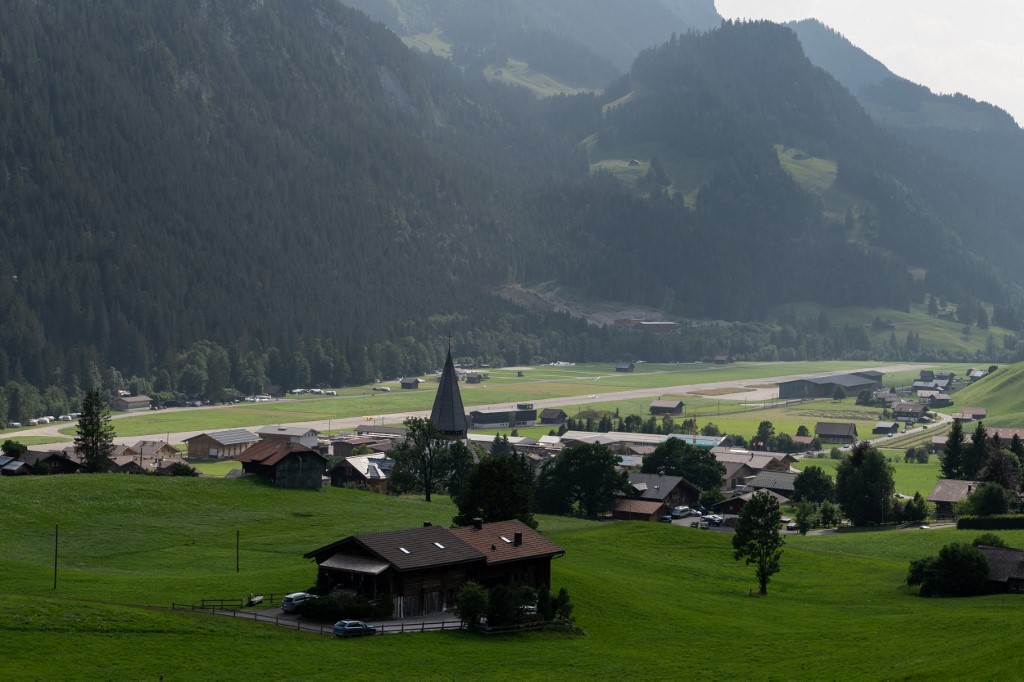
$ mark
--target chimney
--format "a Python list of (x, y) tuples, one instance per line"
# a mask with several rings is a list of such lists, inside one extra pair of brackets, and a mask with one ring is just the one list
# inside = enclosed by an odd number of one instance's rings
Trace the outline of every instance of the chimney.
[(514, 537), (514, 546), (521, 546), (523, 541), (523, 537), (522, 532), (515, 532)]
[(432, 522), (428, 521), (424, 521), (426, 522), (423, 522), (423, 527), (430, 527), (432, 526)]
[(472, 521), (474, 530), (482, 530), (483, 520), (479, 517), (475, 517)]

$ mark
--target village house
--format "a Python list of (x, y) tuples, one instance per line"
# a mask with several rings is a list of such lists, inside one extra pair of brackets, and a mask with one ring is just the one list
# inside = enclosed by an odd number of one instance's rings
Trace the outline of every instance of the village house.
[(517, 520), (487, 523), (475, 518), (473, 526), (449, 529), (426, 523), (420, 528), (351, 536), (304, 554), (305, 558), (315, 560), (318, 568), (317, 585), (327, 591), (347, 589), (371, 599), (392, 595), (395, 618), (411, 617), (450, 610), (461, 587), (471, 579), (490, 587), (497, 585), (540, 587), (551, 583), (550, 560), (564, 554), (564, 550), (535, 530)]
[(557, 408), (545, 408), (539, 412), (540, 423), (543, 424), (560, 425), (564, 423), (568, 416), (564, 410)]
[(517, 409), (495, 410), (473, 410), (468, 415), (468, 420), (472, 428), (498, 428), (536, 425), (537, 419), (537, 410), (527, 403), (518, 404)]
[(976, 548), (985, 556), (988, 566), (987, 587), (989, 592), (1002, 592), (1019, 593), (1024, 592), (1024, 550), (1007, 548), (1000, 548), (984, 545), (980, 545)]
[(898, 422), (888, 421), (878, 421), (872, 431), (872, 435), (885, 435), (890, 436), (895, 434), (899, 431), (900, 425)]
[(921, 403), (908, 401), (901, 401), (892, 405), (891, 410), (894, 419), (912, 424), (925, 417), (927, 411), (927, 407)]
[(119, 396), (110, 402), (110, 408), (114, 411), (131, 411), (146, 410), (150, 409), (153, 400), (148, 396), (142, 395), (137, 396)]
[(635, 369), (635, 364), (632, 362), (624, 362), (616, 364), (615, 369), (616, 372), (633, 372)]
[(341, 436), (330, 439), (330, 451), (332, 456), (344, 458), (354, 456), (357, 449), (366, 448), (375, 453), (382, 453), (389, 452), (395, 445), (394, 441), (385, 437), (361, 436)]
[(421, 379), (417, 378), (401, 378), (399, 382), (401, 389), (418, 389)]
[(821, 443), (853, 444), (858, 438), (857, 429), (855, 423), (818, 422), (815, 427), (815, 434)]
[(289, 444), (299, 444), (311, 449), (317, 449), (319, 442), (318, 431), (308, 427), (275, 425), (277, 426), (266, 426), (258, 430), (257, 434), (262, 441), (270, 441)]
[(935, 504), (936, 518), (955, 515), (955, 505), (965, 499), (978, 488), (980, 482), (951, 479), (938, 479), (926, 501)]
[[(761, 491), (750, 491), (722, 500), (711, 507), (719, 514), (735, 515), (739, 515), (746, 503), (750, 501), (754, 495)], [(780, 506), (789, 504), (789, 499), (770, 490), (766, 492), (776, 499)]]
[(351, 486), (379, 493), (387, 492), (389, 475), (396, 462), (383, 454), (375, 455), (349, 456), (334, 466), (329, 472), (332, 487), (342, 487)]
[(792, 498), (795, 487), (794, 483), (798, 474), (794, 472), (782, 472), (778, 471), (762, 470), (749, 482), (748, 486), (756, 491), (757, 490), (766, 489), (772, 492), (785, 497)]
[(11, 456), (4, 455), (0, 455), (0, 476), (12, 476), (29, 475), (34, 473), (33, 467), (23, 460), (17, 459)]
[(636, 472), (628, 473), (630, 489), (627, 493), (618, 495), (611, 509), (612, 517), (619, 520), (658, 521), (661, 516), (670, 512), (675, 506), (694, 505), (699, 501), (700, 492), (698, 488), (682, 477), (657, 474), (647, 474)]
[(325, 458), (316, 451), (300, 443), (278, 439), (261, 441), (253, 445), (234, 459), (243, 463), (243, 470), (247, 473), (257, 475), (268, 480), (271, 484), (278, 487), (320, 489), (327, 462)]
[(53, 450), (39, 451), (30, 448), (18, 458), (32, 468), (34, 473), (44, 469), (51, 474), (66, 474), (77, 473), (81, 467), (81, 463), (72, 458), (63, 450)]
[(230, 459), (236, 457), (253, 444), (259, 441), (260, 437), (246, 429), (238, 428), (204, 433), (185, 439), (188, 457), (220, 459)]

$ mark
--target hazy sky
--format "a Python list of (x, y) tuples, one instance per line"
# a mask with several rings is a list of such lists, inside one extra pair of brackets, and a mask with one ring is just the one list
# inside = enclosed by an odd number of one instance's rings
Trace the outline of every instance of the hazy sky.
[(1024, 3), (1020, 0), (855, 0), (715, 0), (718, 11), (725, 19), (762, 18), (780, 22), (813, 17), (834, 29), (887, 66), (894, 73), (942, 94), (960, 92), (973, 98), (990, 102), (1008, 111), (1019, 124), (1024, 123)]

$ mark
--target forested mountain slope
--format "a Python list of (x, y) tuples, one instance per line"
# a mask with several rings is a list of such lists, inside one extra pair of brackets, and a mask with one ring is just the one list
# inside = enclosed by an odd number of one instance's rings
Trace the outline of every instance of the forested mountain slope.
[[(806, 59), (792, 31), (771, 24), (729, 24), (705, 34), (687, 33), (641, 55), (628, 75), (609, 83), (605, 93), (536, 99), (450, 62), (409, 50), (392, 31), (334, 0), (193, 0), (85, 5), (49, 0), (0, 3), (0, 387), (0, 403), (27, 405), (8, 381), (74, 396), (93, 386), (200, 395), (267, 386), (341, 385), (433, 370), (452, 334), (459, 354), (488, 362), (701, 358), (721, 352), (756, 359), (867, 356), (875, 350), (864, 331), (793, 319), (777, 328), (759, 324), (769, 307), (796, 301), (904, 307), (929, 291), (959, 302), (969, 295), (1006, 307), (1018, 303), (1020, 242), (1006, 239), (1017, 227), (985, 183), (882, 133), (847, 91)], [(743, 325), (682, 326), (679, 334), (643, 335), (592, 326), (563, 314), (522, 311), (488, 293), (503, 285), (551, 282), (586, 298), (650, 306), (667, 316), (745, 321)], [(643, 159), (647, 174), (633, 185), (597, 169), (599, 155)], [(928, 272), (924, 280), (911, 279), (911, 266)]]
[[(602, 102), (607, 110), (596, 134), (586, 141), (596, 168), (616, 169), (621, 159), (645, 159), (651, 165), (636, 186), (638, 193), (684, 197), (693, 208), (701, 229), (671, 238), (691, 255), (686, 267), (698, 282), (713, 282), (717, 292), (728, 297), (714, 273), (718, 265), (698, 257), (727, 245), (734, 278), (734, 305), (760, 297), (790, 299), (803, 291), (841, 305), (856, 297), (865, 305), (903, 305), (915, 291), (941, 292), (956, 300), (970, 294), (1003, 304), (1018, 297), (1021, 283), (1015, 264), (1020, 257), (1021, 213), (1014, 213), (1015, 200), (970, 172), (884, 132), (841, 85), (807, 60), (795, 35), (786, 27), (759, 22), (724, 25), (719, 31), (681, 36), (641, 54), (628, 76), (608, 88)], [(924, 282), (910, 282), (907, 268), (926, 273)], [(859, 286), (851, 288), (846, 278), (824, 264), (856, 277)]]
[(0, 380), (18, 376), (39, 384), (82, 381), (90, 363), (145, 377), (170, 354), (204, 338), (259, 353), (274, 345), (286, 354), (318, 337), (355, 354), (366, 342), (408, 334), (407, 324), (437, 314), (500, 305), (473, 293), (481, 285), (500, 282), (517, 261), (514, 197), (541, 181), (533, 164), (543, 157), (545, 174), (580, 177), (586, 171), (582, 158), (544, 129), (532, 104), (506, 88), (495, 88), (412, 53), (389, 31), (335, 2), (233, 2), (171, 0), (155, 3), (6, 2), (0, 6), (0, 316)]
[(721, 22), (712, 0), (507, 0), (500, 2), (473, 0), (343, 0), (346, 4), (360, 9), (388, 26), (411, 44), (450, 57), (458, 64), (472, 70), (485, 71), (493, 78), (509, 80), (520, 62), (524, 71), (516, 75), (542, 94), (574, 88), (599, 89), (630, 67), (634, 58), (643, 49), (666, 41), (673, 33), (714, 28)]
[(989, 103), (977, 101), (962, 94), (938, 95), (926, 88), (900, 77), (838, 33), (813, 19), (788, 24), (798, 35), (805, 52), (812, 62), (829, 72), (854, 94), (870, 115), (896, 135), (966, 167), (988, 181), (1014, 194), (1019, 193), (1018, 179), (1024, 171), (1024, 132), (1007, 112)]

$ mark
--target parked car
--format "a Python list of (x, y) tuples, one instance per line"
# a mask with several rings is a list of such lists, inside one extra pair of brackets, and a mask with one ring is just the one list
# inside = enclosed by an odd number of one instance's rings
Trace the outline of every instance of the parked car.
[(667, 514), (660, 517), (659, 516), (658, 522), (667, 523), (671, 523), (673, 519), (672, 515), (671, 514)]
[(675, 519), (679, 519), (688, 516), (690, 511), (689, 507), (685, 506), (676, 506), (671, 513), (671, 518)]
[(710, 524), (716, 526), (722, 525), (724, 518), (716, 514), (712, 514), (702, 518)]
[(7, 427), (10, 428), (22, 428), (22, 424), (20, 422), (14, 421), (10, 421), (12, 422), (8, 422)]
[(794, 531), (798, 530), (798, 524), (794, 522), (791, 522), (786, 525), (786, 530), (789, 531)]
[(342, 620), (335, 623), (332, 631), (335, 636), (340, 637), (353, 637), (360, 636), (375, 635), (377, 631), (375, 626), (366, 623), (362, 621), (352, 620)]
[(283, 612), (288, 613), (296, 612), (301, 605), (311, 600), (316, 598), (316, 596), (305, 592), (289, 593), (282, 599), (281, 608)]

